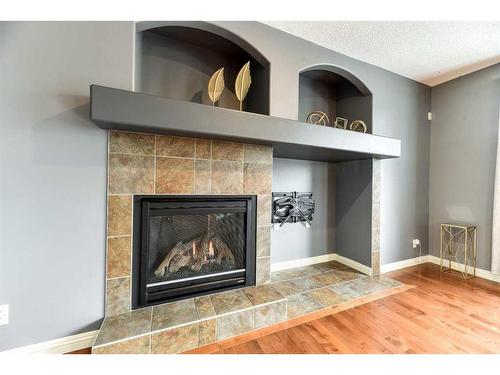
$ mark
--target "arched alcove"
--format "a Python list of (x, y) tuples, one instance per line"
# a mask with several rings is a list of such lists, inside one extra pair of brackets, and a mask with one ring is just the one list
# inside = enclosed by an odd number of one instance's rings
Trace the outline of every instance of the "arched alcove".
[(321, 111), (326, 113), (330, 120), (332, 127), (336, 117), (340, 117), (348, 119), (349, 124), (356, 120), (361, 120), (365, 122), (368, 128), (367, 133), (372, 133), (372, 95), (370, 91), (363, 82), (351, 73), (333, 65), (322, 64), (312, 66), (302, 70), (299, 74), (299, 121), (305, 121), (310, 113), (314, 111)]
[(143, 22), (137, 24), (135, 67), (135, 91), (167, 97), (173, 99), (212, 105), (206, 89), (212, 73), (224, 66), (225, 89), (216, 105), (223, 108), (239, 109), (239, 103), (234, 92), (234, 86), (237, 74), (246, 61), (250, 61), (252, 84), (242, 107), (245, 111), (269, 115), (269, 79), (270, 65), (267, 59), (254, 47), (236, 35), (215, 25), (204, 22)]

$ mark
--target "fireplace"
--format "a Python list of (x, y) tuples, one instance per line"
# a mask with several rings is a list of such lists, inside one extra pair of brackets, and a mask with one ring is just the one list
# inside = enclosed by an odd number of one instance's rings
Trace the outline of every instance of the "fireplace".
[(241, 287), (255, 285), (256, 196), (201, 196), (197, 195), (185, 196), (153, 196), (135, 195), (134, 199), (133, 232), (132, 309), (136, 308)]

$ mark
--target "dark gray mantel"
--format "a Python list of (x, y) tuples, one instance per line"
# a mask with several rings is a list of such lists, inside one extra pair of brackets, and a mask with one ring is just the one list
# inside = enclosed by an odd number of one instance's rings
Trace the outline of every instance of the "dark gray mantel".
[(274, 157), (322, 161), (343, 161), (373, 158), (395, 158), (400, 157), (401, 143), (397, 139), (343, 130), (330, 127), (316, 126), (292, 120), (186, 102), (150, 95), (100, 86), (91, 85), (91, 118), (100, 128), (176, 135), (211, 138), (269, 145), (274, 146)]

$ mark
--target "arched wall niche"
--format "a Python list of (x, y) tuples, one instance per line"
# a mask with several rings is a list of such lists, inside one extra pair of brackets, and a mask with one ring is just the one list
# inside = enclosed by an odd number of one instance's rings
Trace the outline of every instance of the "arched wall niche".
[(309, 114), (314, 111), (321, 111), (326, 113), (330, 120), (330, 126), (335, 122), (336, 117), (340, 117), (348, 119), (349, 124), (356, 120), (361, 120), (365, 122), (368, 128), (367, 133), (372, 133), (372, 96), (371, 92), (365, 84), (353, 74), (337, 66), (326, 64), (319, 64), (305, 68), (299, 72), (299, 121), (306, 121)]
[(250, 112), (269, 115), (270, 63), (257, 49), (238, 36), (218, 26), (205, 22), (143, 22), (136, 24), (135, 91), (179, 100), (211, 105), (207, 90), (208, 80), (217, 69), (224, 67), (225, 83), (226, 87), (217, 104), (220, 108), (239, 109), (239, 103), (234, 92), (234, 85), (237, 74), (246, 61), (250, 61), (252, 84), (245, 100), (243, 110)]

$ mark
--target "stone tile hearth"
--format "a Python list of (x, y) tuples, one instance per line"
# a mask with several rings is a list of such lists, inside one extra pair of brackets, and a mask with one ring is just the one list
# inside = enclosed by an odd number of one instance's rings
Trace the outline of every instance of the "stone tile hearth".
[(370, 277), (335, 261), (271, 273), (271, 284), (251, 287), (183, 300), (106, 317), (91, 352), (100, 354), (113, 353), (139, 353), (143, 354), (178, 353), (206, 345), (251, 331), (347, 302), (381, 291), (400, 286), (399, 282), (382, 276)]

